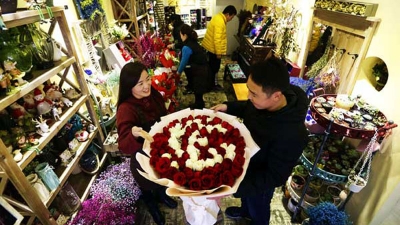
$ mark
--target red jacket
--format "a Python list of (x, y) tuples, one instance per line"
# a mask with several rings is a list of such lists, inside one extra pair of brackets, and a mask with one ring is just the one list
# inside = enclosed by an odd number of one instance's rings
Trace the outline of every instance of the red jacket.
[(131, 130), (133, 126), (142, 127), (144, 130), (149, 131), (151, 126), (163, 116), (167, 114), (165, 103), (160, 93), (153, 88), (149, 97), (137, 99), (133, 96), (125, 101), (119, 105), (117, 112), (117, 122), (116, 120), (118, 135), (118, 146), (120, 151), (125, 154), (131, 154), (136, 152), (142, 148), (143, 142), (143, 138), (136, 138), (132, 135)]

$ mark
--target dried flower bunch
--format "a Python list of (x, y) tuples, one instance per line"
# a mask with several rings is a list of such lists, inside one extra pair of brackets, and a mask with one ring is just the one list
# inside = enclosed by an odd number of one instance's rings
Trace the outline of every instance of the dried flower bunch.
[(71, 225), (90, 224), (107, 225), (116, 224), (121, 225), (134, 223), (135, 215), (135, 204), (141, 193), (139, 188), (130, 171), (130, 159), (126, 159), (121, 164), (109, 166), (106, 171), (102, 172), (91, 188), (90, 192), (91, 198), (82, 203), (82, 208), (74, 219), (67, 224)]

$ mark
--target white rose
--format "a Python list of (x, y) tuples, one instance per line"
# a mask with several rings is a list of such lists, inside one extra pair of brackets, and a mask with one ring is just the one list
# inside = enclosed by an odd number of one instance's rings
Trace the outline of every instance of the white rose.
[(171, 159), (172, 158), (171, 154), (167, 153), (164, 153), (164, 155), (163, 153), (161, 157), (163, 157)]
[(214, 156), (219, 153), (217, 151), (215, 148), (210, 148), (209, 147), (208, 152)]
[(188, 143), (189, 145), (193, 145), (197, 140), (197, 136), (200, 135), (199, 131), (197, 130), (193, 132), (188, 139)]
[(210, 133), (211, 133), (214, 128), (214, 126), (212, 125), (207, 125), (206, 128), (209, 134)]
[(213, 167), (215, 165), (215, 161), (213, 159), (209, 158), (205, 160), (205, 167)]
[(207, 123), (208, 123), (214, 119), (210, 117), (209, 117), (206, 119)]
[(193, 161), (189, 159), (187, 159), (185, 163), (185, 166), (188, 168), (193, 169)]
[(199, 160), (193, 163), (193, 170), (200, 171), (202, 171), (204, 167), (205, 162), (203, 161), (205, 160)]
[(197, 141), (198, 142), (200, 146), (207, 146), (208, 142), (208, 141), (207, 137), (203, 137), (205, 138), (198, 138)]
[(190, 155), (189, 153), (189, 158), (193, 161), (197, 161), (198, 160), (198, 156), (197, 153), (191, 153)]
[[(185, 128), (191, 125), (193, 122), (192, 120), (188, 120), (186, 123), (186, 124)], [(184, 130), (185, 130), (185, 129), (184, 128)]]
[(227, 129), (222, 127), (221, 124), (216, 124), (214, 127), (220, 132), (224, 134), (226, 134), (224, 133), (228, 130)]
[(223, 158), (220, 154), (216, 154), (215, 156), (214, 154), (214, 159), (212, 159), (216, 162), (214, 163), (222, 163), (223, 159)]
[(200, 153), (199, 149), (198, 149), (192, 145), (188, 145), (187, 148), (187, 150), (186, 150), (189, 155), (192, 154), (197, 154), (195, 155), (199, 154), (200, 154)]
[(181, 149), (177, 149), (176, 148), (175, 153), (179, 159), (180, 158), (181, 158), (183, 153), (185, 152)]
[(226, 152), (235, 152), (236, 146), (232, 144), (228, 144), (230, 145), (228, 147), (226, 143), (222, 143), (220, 146), (226, 150)]
[(178, 139), (177, 137), (173, 136), (171, 136), (168, 140), (168, 142), (169, 146), (173, 149), (181, 149), (181, 144)]
[(179, 169), (179, 166), (177, 162), (176, 161), (172, 161), (170, 165), (170, 167), (174, 167), (178, 169)]
[(225, 158), (231, 159), (233, 162), (233, 160), (235, 157), (236, 153), (234, 152), (229, 152), (227, 151), (224, 157)]
[(197, 118), (198, 119), (194, 119), (193, 122), (198, 124), (198, 125), (202, 124), (201, 119)]
[(172, 126), (169, 130), (172, 136), (174, 136), (178, 138), (182, 136), (184, 134), (185, 130), (183, 128), (182, 130), (182, 125), (179, 123), (177, 124), (173, 127)]

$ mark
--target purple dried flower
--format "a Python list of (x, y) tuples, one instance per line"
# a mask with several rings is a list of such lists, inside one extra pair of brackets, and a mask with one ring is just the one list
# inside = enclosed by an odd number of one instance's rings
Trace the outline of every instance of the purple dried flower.
[(141, 192), (137, 183), (132, 176), (130, 169), (130, 159), (125, 159), (121, 164), (115, 165), (111, 165), (103, 172), (99, 176), (90, 189), (90, 193), (92, 198), (87, 200), (82, 203), (82, 208), (74, 219), (67, 224), (71, 225), (89, 224), (104, 225), (114, 225), (134, 224), (135, 212), (135, 204), (141, 194)]

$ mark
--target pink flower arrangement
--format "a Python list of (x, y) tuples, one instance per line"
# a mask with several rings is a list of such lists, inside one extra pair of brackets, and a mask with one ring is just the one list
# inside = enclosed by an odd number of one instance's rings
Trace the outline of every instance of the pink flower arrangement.
[(82, 203), (82, 208), (78, 213), (68, 224), (69, 225), (91, 224), (104, 225), (121, 225), (134, 224), (135, 216), (135, 204), (141, 193), (137, 183), (131, 175), (130, 166), (130, 159), (126, 159), (121, 164), (109, 166), (106, 171), (102, 172), (91, 188), (90, 192), (91, 198)]

